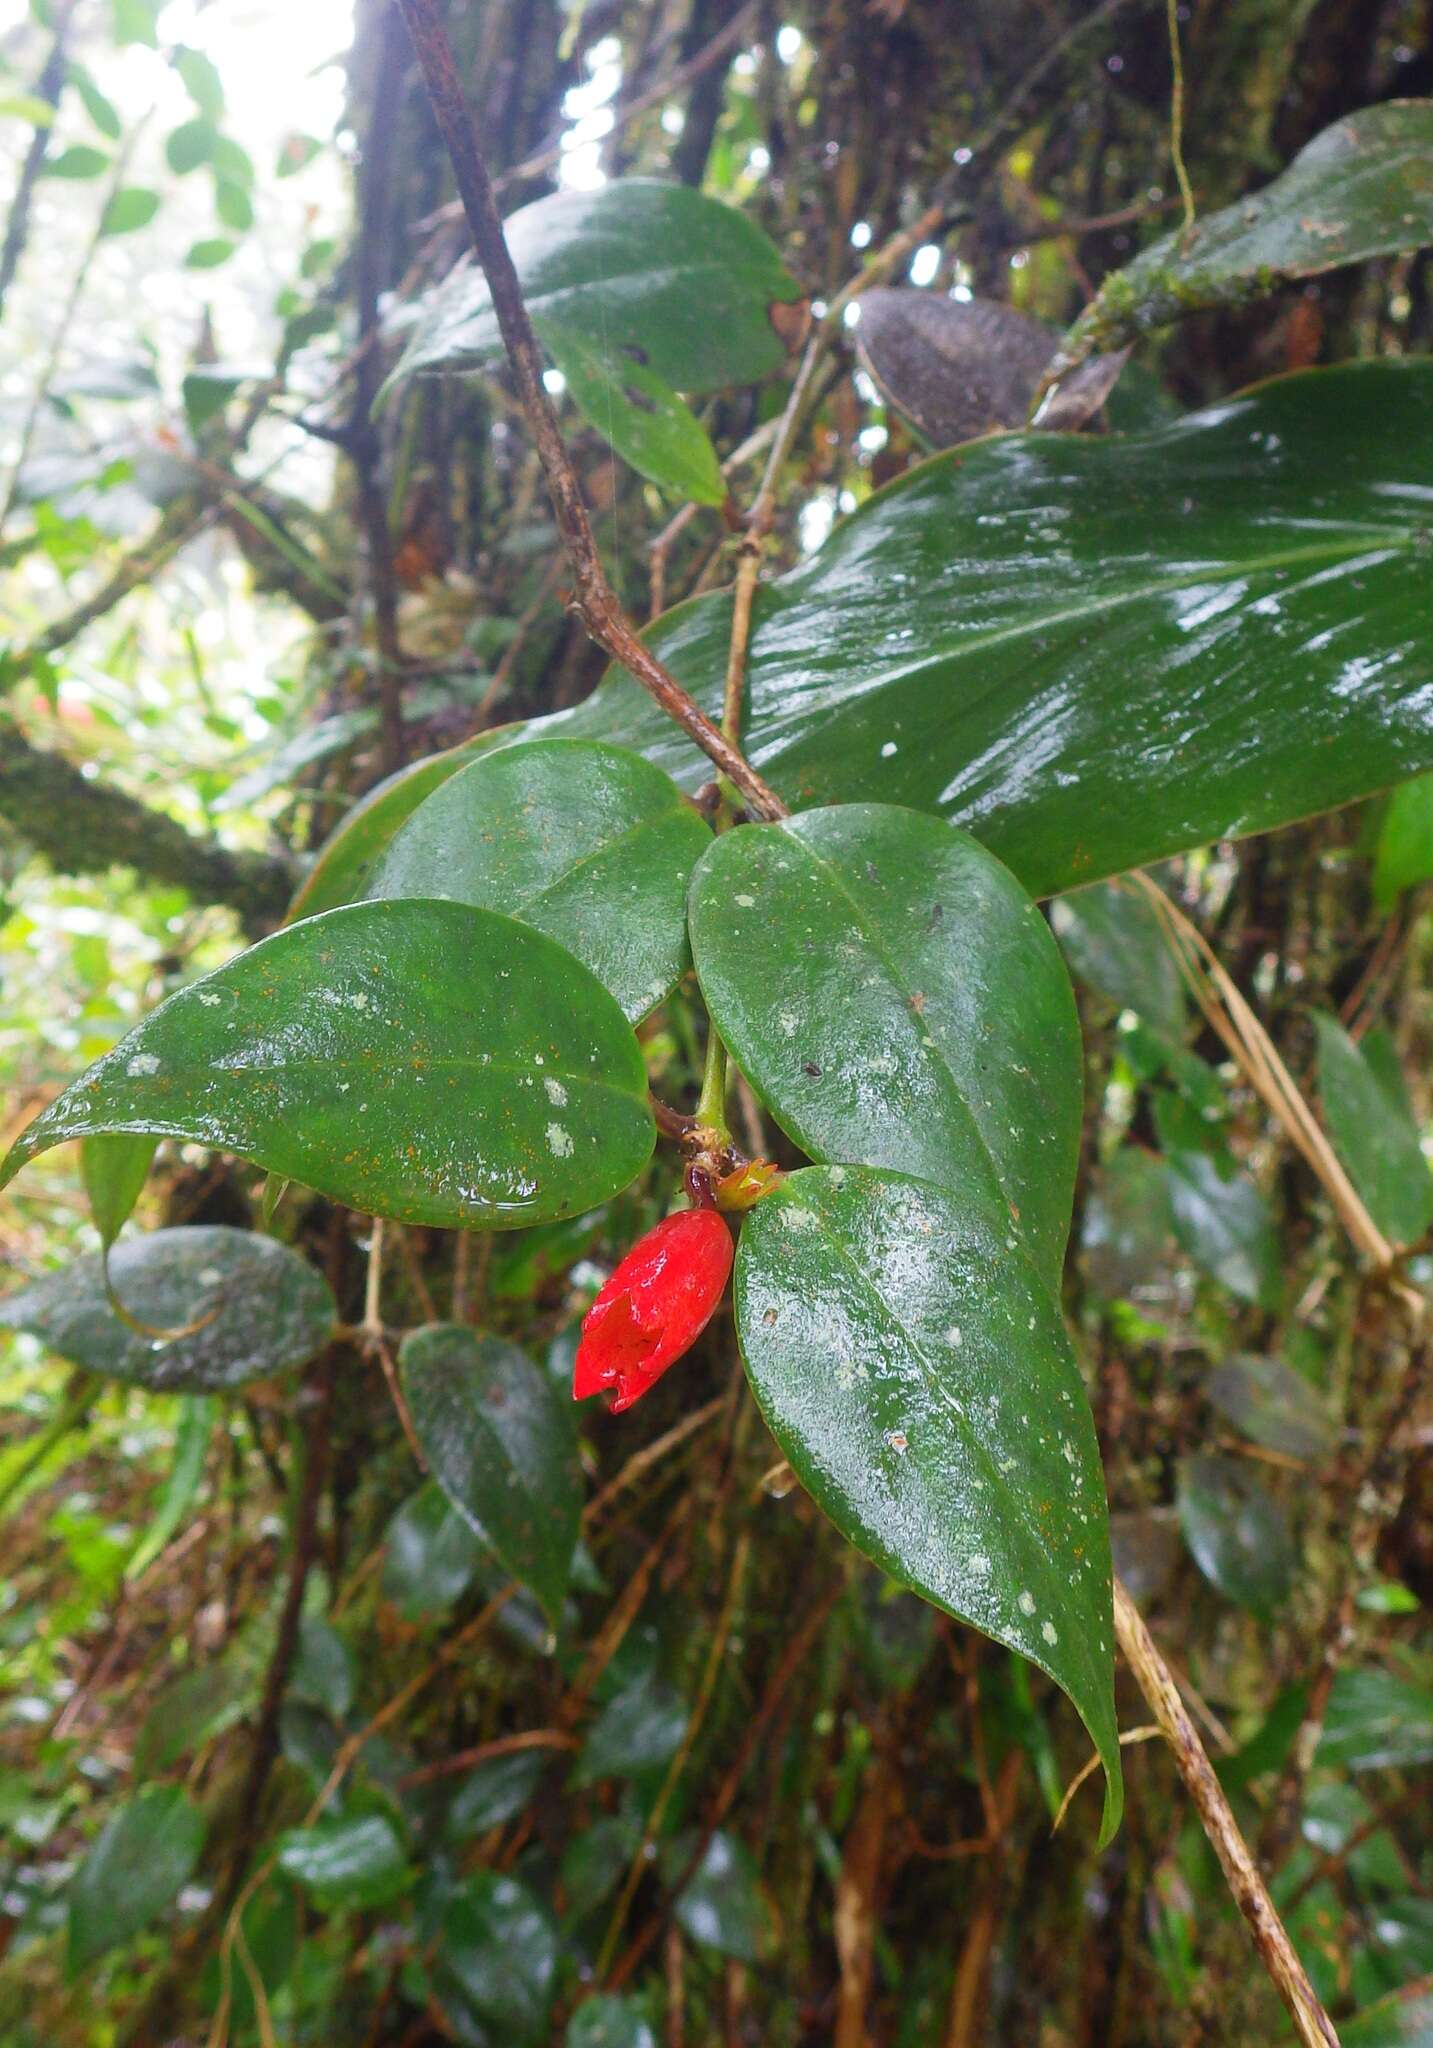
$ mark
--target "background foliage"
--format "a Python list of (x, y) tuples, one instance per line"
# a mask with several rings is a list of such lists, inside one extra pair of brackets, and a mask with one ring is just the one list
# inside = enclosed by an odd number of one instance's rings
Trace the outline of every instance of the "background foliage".
[[(1433, 1206), (1423, 1149), (1433, 797), (1426, 781), (1428, 372), (1429, 266), (1376, 211), (1333, 249), (1303, 155), (1276, 235), (1251, 195), (1350, 113), (1368, 152), (1408, 153), (1401, 99), (1433, 94), (1433, 16), (1410, 0), (1205, 0), (1181, 10), (1184, 157), (1207, 240), (1178, 242), (1168, 21), (1159, 4), (794, 7), (503, 2), (448, 10), (505, 208), (653, 176), (691, 191), (625, 187), (619, 270), (673, 235), (691, 270), (658, 323), (561, 297), (563, 249), (533, 233), (529, 291), (609, 571), (638, 616), (693, 596), (656, 634), (683, 679), (721, 673), (733, 556), (715, 467), (775, 419), (800, 322), (744, 321), (741, 279), (786, 307), (832, 300), (871, 253), (940, 202), (900, 275), (945, 309), (993, 299), (1104, 349), (1141, 325), (1107, 276), (1132, 259), (1193, 317), (1141, 344), (1108, 417), (1148, 441), (994, 442), (919, 466), (927, 445), (1024, 418), (1041, 345), (851, 323), (782, 477), (773, 566), (753, 629), (748, 747), (786, 792), (941, 808), (1045, 894), (1078, 991), (1085, 1083), (1066, 1319), (1103, 1453), (1117, 1566), (1151, 1619), (1346, 2043), (1433, 2039), (1429, 1451), (1420, 1359), (1388, 1291), (1370, 1283), (1321, 1188), (1190, 1000), (1146, 897), (1093, 879), (1145, 861), (1202, 927), (1312, 1096), (1377, 1228), (1419, 1257)], [(435, 1210), (388, 1225), (167, 1137), (110, 1275), (144, 1324), (203, 1323), (160, 1350), (107, 1314), (99, 1256), (150, 1155), (114, 1136), (45, 1154), (5, 1193), (0, 1518), (0, 2033), (7, 2042), (521, 2041), (1153, 2044), (1277, 2040), (1283, 2021), (1160, 1744), (1126, 1749), (1127, 1820), (1102, 1853), (1093, 1788), (1050, 1825), (1090, 1743), (1045, 1674), (898, 1589), (849, 1551), (779, 1461), (802, 1376), (747, 1341), (762, 1414), (746, 1398), (727, 1315), (631, 1418), (575, 1420), (566, 1396), (577, 1319), (617, 1257), (669, 1205), (677, 1179), (624, 1068), (627, 1192), (593, 1210), (575, 1166), (538, 1227), (475, 1239)], [(552, 715), (609, 792), (645, 909), (616, 949), (597, 952), (570, 869), (592, 852), (550, 842), (531, 948), (579, 953), (563, 1015), (622, 1054), (625, 1011), (665, 1100), (694, 1101), (702, 1051), (673, 892), (705, 830), (606, 744), (643, 744), (692, 787), (706, 770), (598, 655), (571, 614), (548, 504), (471, 270), (442, 287), (465, 238), (401, 24), (392, 8), (39, 0), (0, 19), (8, 215), (0, 255), (4, 712), (0, 719), (0, 1063), (8, 1138), (166, 996), (192, 986), (284, 914), (403, 893), (453, 861), (467, 789), (563, 772), (562, 749), (481, 754), (499, 725)], [(700, 986), (753, 1084), (734, 1101), (753, 1152), (817, 1143), (696, 902)], [(743, 833), (704, 857), (712, 900), (740, 902), (763, 857)], [(685, 211), (698, 187), (738, 208), (712, 275)], [(735, 1312), (751, 1315), (785, 1197), (755, 1212)], [(444, 813), (385, 848), (398, 817), (471, 757)], [(1128, 616), (1137, 669), (1071, 611), (1090, 602)], [(1276, 373), (1353, 363), (1201, 417), (1184, 416)], [(384, 380), (440, 338), (472, 374)], [(452, 951), (501, 944), (488, 909), (454, 906)], [(358, 958), (402, 903), (336, 911)], [(468, 900), (509, 908), (512, 873), (475, 855)], [(942, 432), (952, 359), (984, 413)], [(798, 721), (845, 690), (855, 708), (838, 741)], [(804, 1184), (837, 1221), (856, 1198), (821, 1167)], [(947, 775), (951, 702), (981, 677)], [(182, 1229), (206, 1310), (158, 1232)], [(798, 972), (781, 1000), (831, 1012)]]

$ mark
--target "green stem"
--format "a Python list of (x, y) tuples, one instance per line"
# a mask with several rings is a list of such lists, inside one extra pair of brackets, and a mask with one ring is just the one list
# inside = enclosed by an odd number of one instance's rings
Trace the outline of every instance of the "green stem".
[(99, 1381), (94, 1375), (82, 1374), (77, 1376), (62, 1404), (37, 1436), (21, 1451), (18, 1446), (16, 1460), (0, 1484), (0, 1515), (4, 1514), (24, 1483), (41, 1465), (58, 1443), (83, 1420), (98, 1390)]
[(725, 1142), (730, 1136), (726, 1120), (727, 1057), (725, 1047), (714, 1024), (710, 1022), (701, 1089), (695, 1112), (696, 1121), (715, 1130)]

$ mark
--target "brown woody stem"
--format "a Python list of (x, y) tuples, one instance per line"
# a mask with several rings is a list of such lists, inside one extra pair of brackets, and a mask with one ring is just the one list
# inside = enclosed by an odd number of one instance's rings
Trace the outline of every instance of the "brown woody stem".
[(1114, 1583), (1114, 1623), (1120, 1647), (1173, 1752), (1175, 1762), (1263, 1964), (1289, 2012), (1304, 2048), (1338, 2048), (1338, 2037), (1301, 1964), (1169, 1672), (1128, 1592), (1117, 1577)]
[(787, 815), (786, 806), (641, 640), (619, 602), (602, 567), (579, 486), (543, 382), (540, 353), (508, 247), (490, 179), (436, 0), (399, 0), (422, 67), (427, 90), (452, 166), (476, 253), (486, 279), (518, 393), (535, 440), (563, 543), (574, 575), (577, 608), (591, 638), (628, 671), (734, 785), (754, 814), (769, 819)]

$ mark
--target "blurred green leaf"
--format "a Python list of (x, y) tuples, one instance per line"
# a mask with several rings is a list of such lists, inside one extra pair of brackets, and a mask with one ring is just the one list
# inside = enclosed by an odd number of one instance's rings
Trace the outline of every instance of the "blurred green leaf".
[(1415, 1244), (1433, 1223), (1433, 1173), (1424, 1154), (1393, 1044), (1382, 1031), (1369, 1032), (1361, 1045), (1355, 1044), (1333, 1016), (1315, 1012), (1319, 1085), (1327, 1124), (1346, 1169), (1379, 1229), (1397, 1245)]
[(1185, 1541), (1205, 1577), (1228, 1598), (1268, 1621), (1290, 1590), (1298, 1560), (1284, 1511), (1241, 1461), (1216, 1455), (1197, 1455), (1180, 1460), (1177, 1469), (1177, 1499)]
[(380, 1813), (321, 1820), (309, 1828), (290, 1829), (279, 1838), (278, 1866), (323, 1909), (361, 1910), (385, 1904), (407, 1888), (411, 1878), (403, 1848), (391, 1822)]
[(170, 1906), (194, 1870), (204, 1839), (204, 1821), (181, 1788), (170, 1784), (145, 1787), (112, 1815), (71, 1881), (68, 1891), (67, 1975), (73, 1980), (111, 1949), (122, 1946)]

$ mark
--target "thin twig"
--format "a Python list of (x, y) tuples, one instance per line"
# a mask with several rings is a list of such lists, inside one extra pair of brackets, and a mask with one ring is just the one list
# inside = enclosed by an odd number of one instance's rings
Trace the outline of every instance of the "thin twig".
[(787, 815), (786, 806), (640, 639), (612, 589), (600, 560), (580, 488), (543, 383), (541, 359), (451, 46), (435, 0), (399, 0), (418, 54), (434, 113), (448, 151), (476, 253), (485, 276), (515, 382), (540, 457), (559, 530), (574, 574), (576, 606), (589, 634), (610, 656), (622, 664), (740, 791), (752, 812), (767, 819)]
[(1263, 1964), (1279, 1992), (1304, 2048), (1338, 2048), (1338, 2037), (1294, 1949), (1172, 1679), (1123, 1583), (1114, 1579), (1114, 1623), (1120, 1647), (1173, 1752), (1177, 1766)]

